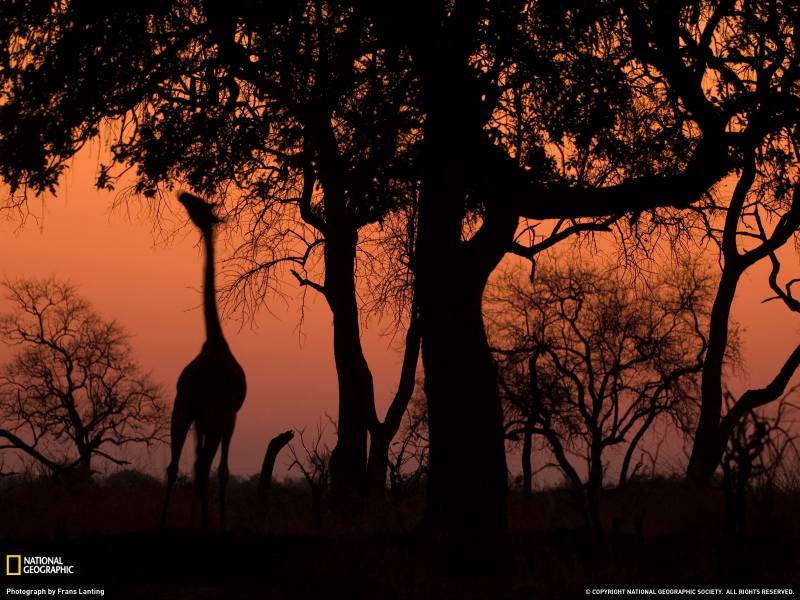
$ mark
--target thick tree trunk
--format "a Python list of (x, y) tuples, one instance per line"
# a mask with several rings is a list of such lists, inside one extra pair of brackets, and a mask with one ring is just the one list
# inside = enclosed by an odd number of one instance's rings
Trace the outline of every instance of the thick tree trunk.
[(357, 234), (355, 230), (341, 227), (328, 232), (325, 244), (325, 295), (333, 314), (334, 355), (338, 381), (339, 405), (337, 428), (337, 442), (332, 452), (330, 466), (332, 500), (335, 506), (346, 508), (359, 504), (366, 490), (367, 436), (369, 420), (374, 418), (374, 400), (373, 379), (361, 345), (359, 318), (354, 275)]
[[(421, 308), (423, 323), (423, 362), (425, 370), (425, 389), (428, 402), (430, 446), (428, 514), (429, 521), (434, 527), (454, 536), (495, 534), (504, 531), (506, 524), (506, 468), (501, 409), (495, 370), (485, 334), (481, 314), (481, 298), (483, 286), (471, 281), (467, 273), (442, 265), (443, 280), (428, 297), (429, 303)], [(452, 276), (443, 275), (449, 271)]]
[(368, 496), (371, 498), (380, 498), (384, 496), (386, 488), (386, 483), (389, 461), (388, 457), (390, 444), (395, 432), (390, 432), (386, 430), (385, 426), (381, 426), (374, 429), (370, 434), (370, 443), (367, 467), (367, 476)]
[(486, 336), (482, 315), (482, 296), (490, 274), (501, 260), (519, 220), (496, 206), (485, 213), (482, 227), (467, 241), (463, 240), (463, 228), (469, 194), (468, 175), (464, 170), (469, 161), (459, 153), (475, 145), (474, 140), (465, 141), (464, 136), (483, 134), (478, 127), (469, 128), (473, 111), (459, 112), (464, 102), (448, 103), (446, 98), (453, 93), (449, 80), (431, 81), (426, 132), (425, 169), (420, 201), (416, 264), (416, 288), (422, 338), (422, 356), (429, 421), (429, 467), (426, 524), (452, 538), (471, 536), (492, 537), (505, 531), (507, 524), (507, 474), (501, 405), (495, 367)]
[(331, 498), (335, 508), (346, 511), (359, 505), (366, 488), (367, 439), (368, 425), (375, 411), (372, 376), (361, 345), (358, 307), (355, 277), (356, 250), (358, 239), (358, 218), (349, 210), (343, 176), (347, 167), (340, 154), (338, 142), (331, 123), (331, 114), (325, 113), (306, 115), (305, 132), (308, 144), (314, 147), (318, 163), (319, 180), (324, 192), (324, 204), (323, 215), (319, 222), (310, 209), (306, 209), (312, 225), (324, 229), (324, 254), (325, 276), (322, 291), (333, 313), (333, 334), (334, 356), (338, 382), (339, 405), (337, 425), (337, 442), (330, 457)]
[(429, 423), (429, 461), (427, 525), (451, 538), (492, 537), (505, 531), (507, 524), (507, 476), (502, 413), (495, 366), (486, 337), (482, 315), (482, 296), (489, 276), (504, 254), (503, 242), (512, 235), (517, 221), (488, 213), (481, 229), (468, 243), (461, 240), (466, 192), (461, 178), (459, 157), (448, 154), (444, 149), (459, 139), (453, 128), (447, 125), (439, 132), (437, 123), (429, 121), (429, 151), (420, 203), (416, 283), (422, 339), (422, 352)]

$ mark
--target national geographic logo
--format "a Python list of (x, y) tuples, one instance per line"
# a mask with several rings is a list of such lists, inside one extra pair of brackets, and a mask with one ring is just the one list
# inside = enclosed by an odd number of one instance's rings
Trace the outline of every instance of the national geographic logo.
[(22, 561), (21, 555), (6, 555), (6, 575), (12, 576), (16, 576), (21, 575)]
[(8, 554), (6, 557), (6, 568), (5, 572), (7, 576), (36, 575), (71, 575), (75, 573), (74, 565), (66, 564), (61, 556), (24, 556), (17, 554)]

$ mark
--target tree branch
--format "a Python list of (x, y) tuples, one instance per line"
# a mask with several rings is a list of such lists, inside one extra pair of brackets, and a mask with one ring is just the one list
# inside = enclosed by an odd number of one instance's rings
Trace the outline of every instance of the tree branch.
[(318, 283), (308, 279), (299, 274), (296, 270), (292, 269), (290, 272), (297, 280), (300, 286), (308, 286), (322, 294), (326, 296), (326, 290), (324, 286)]

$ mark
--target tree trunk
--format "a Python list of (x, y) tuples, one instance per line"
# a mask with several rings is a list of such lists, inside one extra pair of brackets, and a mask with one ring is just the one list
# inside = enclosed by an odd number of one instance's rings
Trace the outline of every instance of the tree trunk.
[(91, 455), (92, 454), (88, 453), (82, 457), (76, 468), (76, 472), (78, 473), (81, 478), (87, 479), (91, 479), (92, 474), (91, 463)]
[[(586, 487), (586, 495), (588, 522), (589, 527), (596, 542), (602, 547), (607, 546), (607, 539), (604, 525), (602, 519), (601, 502), (603, 491), (603, 479), (602, 448), (597, 440), (592, 444), (591, 453), (590, 470)], [(599, 431), (594, 435), (599, 438)]]
[(358, 507), (365, 492), (368, 424), (375, 412), (372, 376), (361, 345), (358, 304), (356, 292), (355, 269), (359, 219), (349, 210), (343, 176), (346, 169), (331, 122), (332, 115), (326, 111), (306, 115), (305, 132), (307, 143), (315, 148), (320, 183), (324, 192), (324, 213), (320, 224), (324, 230), (324, 257), (325, 275), (322, 290), (333, 314), (333, 336), (335, 367), (337, 372), (339, 404), (337, 427), (337, 441), (330, 458), (331, 501), (335, 509), (345, 511)]
[(355, 285), (355, 262), (357, 235), (356, 230), (339, 227), (328, 232), (325, 243), (325, 295), (333, 314), (334, 357), (338, 380), (339, 406), (337, 428), (337, 442), (331, 454), (330, 465), (332, 502), (335, 507), (345, 509), (359, 505), (366, 489), (367, 435), (369, 420), (374, 417), (374, 395), (372, 374), (363, 353), (360, 336), (359, 316)]
[(389, 460), (389, 449), (392, 441), (400, 428), (402, 420), (414, 391), (416, 372), (419, 359), (420, 343), (420, 328), (417, 303), (412, 300), (410, 319), (406, 335), (403, 361), (398, 386), (383, 423), (379, 423), (375, 419), (370, 430), (370, 446), (367, 467), (368, 497), (381, 497), (385, 494)]
[(528, 416), (525, 427), (523, 434), (523, 443), (521, 460), (521, 464), (523, 477), (522, 488), (522, 492), (525, 497), (531, 497), (533, 488), (532, 473), (532, 450), (533, 428), (532, 417)]
[(720, 281), (710, 317), (710, 326), (708, 344), (701, 377), (701, 409), (687, 472), (687, 478), (694, 483), (700, 485), (708, 485), (721, 461), (727, 440), (721, 435), (720, 424), (723, 401), (723, 390), (722, 379), (725, 355), (728, 345), (730, 312), (741, 273), (740, 269), (730, 264), (726, 264)]
[[(429, 297), (430, 302), (421, 308), (423, 323), (423, 362), (425, 370), (425, 389), (428, 402), (430, 447), (428, 513), (429, 522), (435, 527), (455, 536), (495, 534), (505, 530), (507, 515), (506, 498), (507, 484), (501, 408), (494, 366), (484, 331), (481, 315), (482, 285), (464, 285), (470, 276), (443, 267), (443, 280)], [(444, 275), (449, 270), (451, 277)]]
[[(721, 462), (732, 426), (721, 427), (723, 401), (723, 368), (729, 339), (730, 313), (740, 278), (747, 268), (759, 260), (758, 255), (751, 251), (740, 254), (737, 245), (737, 233), (740, 219), (747, 202), (747, 195), (755, 180), (757, 169), (753, 157), (745, 163), (740, 177), (734, 189), (725, 219), (722, 240), (724, 266), (710, 316), (708, 345), (703, 365), (701, 381), (701, 402), (700, 415), (687, 471), (687, 480), (699, 485), (708, 485)], [(774, 232), (771, 240), (777, 239)]]
[(537, 418), (540, 414), (542, 404), (541, 391), (539, 385), (537, 361), (538, 361), (539, 351), (531, 353), (528, 357), (528, 371), (530, 391), (530, 405), (527, 410), (523, 440), (522, 457), (523, 489), (523, 495), (527, 497), (531, 496), (533, 490), (532, 469), (533, 432)]
[[(426, 119), (424, 123), (415, 278), (422, 340), (422, 356), (429, 421), (429, 467), (426, 524), (452, 538), (493, 537), (504, 532), (507, 526), (507, 475), (502, 414), (496, 371), (486, 336), (482, 315), (482, 296), (489, 277), (509, 247), (519, 221), (502, 197), (482, 198), (476, 190), (485, 177), (496, 177), (476, 161), (475, 150), (489, 144), (483, 127), (486, 121), (485, 106), (468, 60), (476, 15), (471, 11), (475, 4), (460, 6), (466, 12), (454, 20), (452, 28), (432, 29), (417, 38), (419, 43), (413, 50), (422, 74), (422, 97)], [(465, 224), (484, 198), (479, 230), (468, 233)]]
[[(503, 234), (513, 235), (516, 219), (496, 228), (495, 216), (487, 215), (481, 229), (468, 243), (461, 240), (465, 193), (459, 184), (458, 157), (437, 152), (437, 160), (429, 154), (420, 204), (416, 286), (422, 341), (422, 355), (429, 423), (429, 467), (426, 524), (451, 538), (492, 537), (505, 531), (507, 524), (507, 476), (502, 413), (495, 365), (488, 344), (482, 316), (482, 296), (489, 276), (504, 254), (504, 249), (492, 245), (498, 238), (506, 241)], [(438, 139), (435, 124), (429, 123), (433, 140)]]
[(453, 115), (454, 105), (440, 106), (443, 97), (437, 97), (428, 112), (425, 167), (420, 201), (416, 264), (416, 288), (422, 338), (422, 356), (429, 421), (429, 467), (426, 524), (450, 537), (461, 538), (468, 536), (492, 537), (505, 531), (507, 524), (507, 474), (501, 404), (495, 367), (486, 336), (482, 315), (482, 296), (489, 276), (502, 258), (519, 220), (509, 215), (487, 212), (480, 230), (468, 241), (462, 241), (462, 229), (468, 193), (463, 170), (465, 162), (457, 151), (462, 137), (460, 116)]
[(269, 493), (271, 489), (272, 478), (276, 459), (280, 451), (290, 442), (295, 434), (290, 430), (274, 437), (269, 443), (263, 461), (258, 483), (257, 493), (260, 507), (266, 510), (269, 508)]
[[(631, 465), (634, 454), (639, 444), (650, 427), (655, 420), (658, 414), (655, 410), (651, 410), (641, 427), (636, 432), (633, 436), (624, 455), (617, 486), (618, 489), (623, 487), (628, 482), (631, 475), (630, 470)], [(635, 466), (633, 476), (637, 472)]]
[(91, 456), (91, 452), (87, 450), (82, 450), (81, 453), (80, 459), (74, 467), (68, 470), (62, 472), (65, 481), (72, 485), (82, 485), (86, 484), (92, 480)]
[(380, 426), (375, 428), (370, 434), (370, 444), (368, 461), (367, 466), (367, 476), (368, 496), (371, 498), (380, 498), (384, 496), (386, 489), (386, 480), (389, 462), (388, 457), (390, 444), (395, 432), (391, 432), (387, 431), (385, 426)]

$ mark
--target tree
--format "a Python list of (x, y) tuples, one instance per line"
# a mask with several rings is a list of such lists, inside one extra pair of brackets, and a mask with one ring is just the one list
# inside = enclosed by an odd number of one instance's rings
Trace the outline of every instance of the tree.
[[(798, 77), (796, 43), (797, 6), (791, 3), (749, 2), (747, 11), (730, 2), (611, 1), (595, 3), (463, 1), (360, 3), (373, 15), (383, 44), (409, 52), (420, 86), (419, 101), (424, 113), (419, 167), (420, 191), (415, 276), (430, 423), (429, 511), (433, 523), (452, 534), (493, 534), (504, 529), (506, 521), (506, 479), (501, 405), (495, 373), (481, 318), (482, 295), (489, 276), (507, 251), (515, 251), (519, 218), (563, 220), (564, 226), (577, 227), (587, 219), (630, 213), (633, 219), (661, 207), (687, 208), (741, 163), (753, 141), (793, 121)], [(759, 49), (744, 44), (777, 18), (783, 28), (766, 42), (772, 48), (760, 82), (748, 78), (750, 65), (760, 60)], [(482, 481), (477, 494), (472, 482)]]
[[(261, 52), (261, 68), (256, 78), (233, 64), (225, 67), (248, 86), (272, 100), (292, 125), (288, 141), (279, 145), (292, 153), (279, 161), (302, 176), (302, 197), (299, 203), (299, 218), (314, 231), (315, 241), (306, 247), (312, 252), (316, 241), (321, 247), (323, 276), (308, 273), (311, 257), (304, 253), (291, 272), (300, 284), (321, 293), (333, 313), (333, 350), (338, 380), (339, 402), (337, 442), (331, 453), (331, 490), (334, 500), (352, 501), (369, 485), (374, 493), (383, 493), (386, 480), (388, 447), (413, 389), (419, 346), (415, 312), (407, 290), (400, 290), (399, 310), (407, 309), (406, 351), (398, 391), (383, 422), (376, 413), (372, 375), (361, 345), (360, 330), (361, 311), (357, 291), (358, 281), (365, 279), (362, 261), (369, 263), (369, 250), (360, 253), (362, 234), (378, 222), (386, 234), (378, 234), (379, 270), (390, 279), (408, 280), (408, 264), (393, 261), (382, 245), (394, 241), (391, 232), (401, 232), (401, 259), (413, 255), (413, 209), (408, 216), (404, 210), (415, 202), (415, 186), (402, 177), (416, 119), (408, 97), (410, 87), (395, 65), (406, 60), (400, 55), (370, 50), (375, 42), (364, 17), (344, 2), (300, 3), (288, 22), (280, 22), (269, 28), (260, 28), (248, 19), (256, 45), (247, 50)], [(272, 250), (260, 243), (261, 236), (251, 236), (249, 261), (256, 266), (238, 283), (258, 286), (269, 265), (276, 265)], [(240, 38), (220, 38), (221, 29), (211, 23), (211, 39), (242, 52)], [(266, 128), (263, 137), (254, 141), (257, 148), (270, 138)], [(367, 432), (370, 436), (369, 460), (367, 456)], [(268, 230), (273, 224), (266, 222), (259, 225)], [(399, 227), (391, 227), (392, 220), (400, 220)]]
[(608, 267), (568, 266), (563, 262), (538, 266), (532, 284), (518, 269), (507, 272), (493, 298), (491, 319), (502, 384), (507, 399), (522, 417), (507, 424), (511, 434), (525, 433), (542, 436), (572, 489), (580, 499), (588, 525), (602, 537), (599, 503), (607, 477), (608, 454), (617, 451), (622, 457), (616, 481), (619, 487), (636, 475), (635, 457), (658, 422), (673, 422), (682, 427), (691, 419), (696, 386), (706, 348), (704, 329), (710, 302), (710, 280), (702, 268), (693, 264), (653, 281), (627, 281)]
[[(786, 466), (787, 454), (797, 456), (797, 435), (786, 423), (787, 415), (798, 408), (787, 400), (796, 392), (796, 387), (780, 398), (772, 415), (767, 415), (762, 411), (750, 410), (738, 421), (730, 436), (722, 459), (723, 487), (725, 495), (725, 512), (727, 532), (733, 540), (746, 536), (748, 507), (747, 498), (752, 489), (759, 485), (763, 488), (772, 485), (777, 487), (781, 468)], [(725, 403), (729, 409), (736, 401), (735, 396), (726, 390)]]
[(317, 424), (316, 430), (308, 443), (305, 438), (305, 430), (299, 430), (299, 439), (300, 451), (292, 444), (288, 445), (292, 457), (292, 461), (289, 466), (289, 470), (296, 468), (302, 475), (310, 491), (312, 514), (314, 525), (317, 530), (322, 529), (322, 502), (330, 483), (330, 462), (332, 453), (324, 439), (327, 427), (327, 422), (320, 419)]
[(50, 279), (41, 281), (21, 280), (5, 283), (6, 298), (15, 307), (13, 312), (0, 317), (0, 338), (16, 350), (12, 360), (3, 366), (0, 378), (0, 437), (8, 443), (2, 447), (33, 460), (56, 476), (74, 470), (87, 477), (92, 471), (92, 459), (97, 458), (119, 465), (129, 464), (122, 451), (129, 446), (140, 444), (147, 447), (165, 440), (168, 422), (168, 412), (157, 387), (133, 360), (128, 337), (116, 322), (103, 320), (70, 284)]
[[(743, 167), (728, 202), (714, 202), (705, 222), (708, 237), (718, 245), (722, 263), (722, 271), (715, 295), (708, 330), (709, 348), (703, 366), (701, 388), (701, 410), (686, 476), (695, 483), (707, 484), (720, 465), (726, 446), (741, 420), (755, 409), (779, 400), (800, 364), (800, 344), (788, 355), (773, 378), (765, 387), (748, 389), (738, 397), (724, 402), (725, 376), (724, 359), (730, 345), (731, 311), (741, 277), (759, 262), (769, 259), (772, 265), (769, 283), (775, 295), (772, 299), (780, 301), (792, 311), (800, 313), (800, 303), (792, 294), (793, 280), (783, 286), (779, 281), (781, 265), (776, 253), (789, 242), (796, 239), (800, 226), (800, 184), (789, 189), (786, 184), (795, 173), (799, 138), (795, 129), (769, 140), (759, 149), (759, 154), (767, 156), (757, 165), (755, 156)], [(724, 219), (721, 226), (716, 224), (715, 218)], [(719, 196), (721, 192), (712, 197), (712, 203)]]

